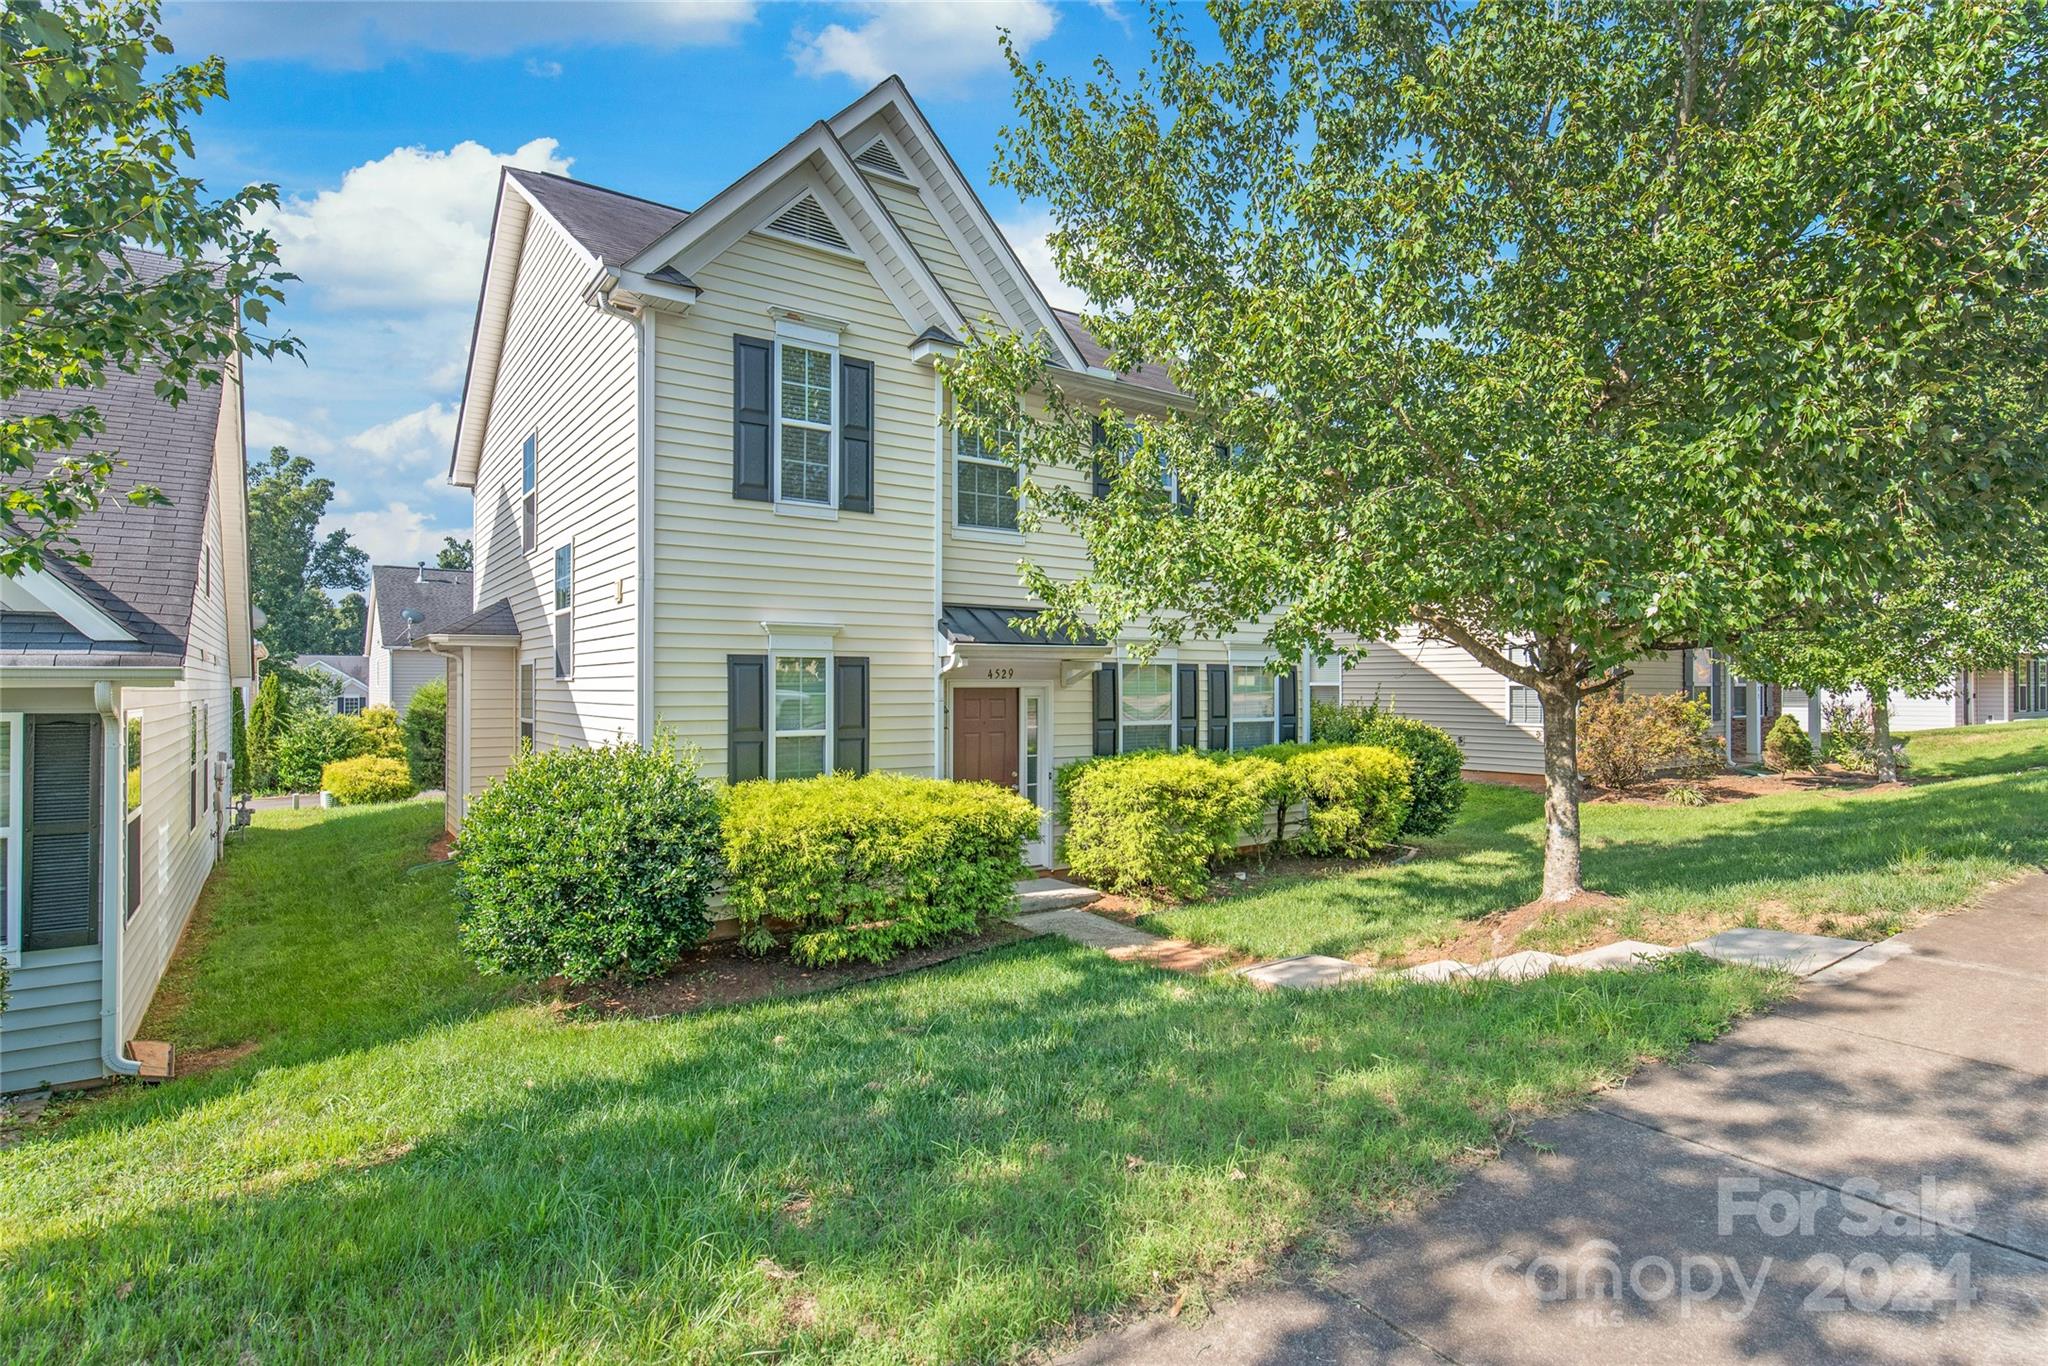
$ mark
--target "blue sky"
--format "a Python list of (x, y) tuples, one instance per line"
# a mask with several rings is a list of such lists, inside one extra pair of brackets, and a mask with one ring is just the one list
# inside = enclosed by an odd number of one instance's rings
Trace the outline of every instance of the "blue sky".
[(1128, 71), (1143, 58), (1144, 14), (1127, 4), (1012, 0), (942, 3), (486, 3), (413, 4), (398, 0), (169, 4), (164, 18), (183, 58), (216, 51), (228, 60), (230, 100), (210, 106), (198, 122), (198, 172), (220, 194), (248, 181), (275, 181), (284, 202), (269, 224), (299, 281), (278, 321), (306, 342), (307, 361), (255, 362), (246, 388), (252, 453), (280, 443), (312, 458), (338, 488), (328, 525), (345, 525), (377, 563), (431, 559), (444, 534), (469, 535), (469, 499), (444, 479), (500, 162), (545, 169), (691, 208), (890, 72), (900, 74), (1049, 295), (1063, 295), (1043, 252), (1044, 211), (987, 182), (999, 130), (1012, 117), (1011, 84), (995, 44), (999, 24), (1054, 70), (1080, 77), (1099, 53)]

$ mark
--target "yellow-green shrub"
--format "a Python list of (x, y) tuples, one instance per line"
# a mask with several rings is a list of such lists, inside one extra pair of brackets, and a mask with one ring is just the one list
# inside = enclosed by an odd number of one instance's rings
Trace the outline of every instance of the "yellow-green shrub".
[(1413, 761), (1390, 749), (1369, 745), (1307, 746), (1286, 761), (1291, 784), (1307, 807), (1304, 827), (1294, 846), (1307, 854), (1360, 857), (1394, 842), (1408, 816), (1412, 798)]
[(355, 715), (343, 719), (354, 735), (354, 753), (403, 760), (407, 756), (398, 713), (392, 707), (379, 705), (366, 707)]
[(876, 772), (862, 777), (829, 776), (795, 781), (741, 783), (727, 793), (722, 829), (728, 898), (750, 942), (764, 948), (774, 940), (762, 922), (772, 917), (794, 926), (789, 949), (799, 962), (819, 965), (856, 959), (877, 962), (946, 937), (969, 933), (1013, 907), (1013, 883), (1025, 874), (1021, 844), (1037, 831), (1038, 809), (1020, 796), (989, 784), (951, 782)]
[(358, 757), (330, 762), (322, 768), (320, 788), (334, 796), (337, 803), (344, 806), (406, 800), (417, 792), (404, 761), (377, 755), (364, 755)]
[(1061, 857), (1079, 880), (1117, 892), (1165, 892), (1185, 899), (1201, 892), (1210, 863), (1233, 848), (1240, 835), (1260, 827), (1280, 768), (1266, 759), (1219, 761), (1198, 754), (1182, 752), (1104, 757), (1065, 766), (1058, 779)]

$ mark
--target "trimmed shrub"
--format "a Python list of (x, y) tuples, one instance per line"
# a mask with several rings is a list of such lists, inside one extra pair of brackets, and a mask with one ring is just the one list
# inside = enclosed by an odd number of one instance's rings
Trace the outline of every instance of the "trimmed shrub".
[(1824, 717), (1823, 756), (1826, 761), (1855, 772), (1868, 773), (1876, 769), (1877, 753), (1874, 718), (1868, 703), (1844, 698), (1831, 700), (1826, 704)]
[(287, 716), (287, 697), (281, 680), (275, 672), (266, 668), (259, 682), (251, 711), (247, 734), (251, 772), (250, 780), (257, 792), (278, 790), (277, 748)]
[(1466, 793), (1462, 774), (1465, 754), (1448, 732), (1424, 722), (1384, 711), (1365, 722), (1357, 732), (1356, 743), (1387, 748), (1411, 760), (1411, 804), (1399, 833), (1407, 837), (1439, 834), (1451, 824), (1462, 807)]
[(1162, 892), (1188, 899), (1203, 890), (1207, 869), (1215, 858), (1232, 850), (1240, 834), (1260, 828), (1276, 777), (1274, 763), (1213, 760), (1198, 754), (1183, 752), (1104, 757), (1065, 766), (1057, 782), (1062, 858), (1080, 880), (1116, 892)]
[(333, 795), (337, 803), (344, 806), (381, 803), (410, 799), (417, 791), (404, 764), (399, 760), (377, 755), (365, 755), (329, 763), (323, 767), (320, 789)]
[(342, 718), (353, 733), (354, 753), (403, 760), (407, 756), (398, 714), (391, 706), (368, 706), (354, 716)]
[(1305, 827), (1294, 843), (1300, 853), (1358, 858), (1394, 842), (1408, 815), (1412, 799), (1412, 760), (1390, 749), (1366, 745), (1309, 746), (1286, 762), (1291, 776), (1307, 806)]
[(1366, 729), (1383, 716), (1391, 714), (1377, 698), (1371, 703), (1339, 704), (1313, 700), (1310, 705), (1310, 734), (1315, 741), (1337, 744), (1363, 743)]
[(324, 767), (335, 761), (359, 755), (362, 732), (347, 718), (325, 710), (309, 707), (288, 715), (281, 727), (276, 744), (276, 783), (284, 791), (306, 792), (318, 789)]
[(444, 679), (434, 679), (417, 689), (408, 703), (402, 722), (405, 756), (413, 781), (421, 789), (438, 788), (444, 785), (447, 685)]
[(502, 777), (472, 797), (455, 856), (464, 904), (458, 929), (463, 948), (480, 970), (536, 981), (558, 975), (580, 984), (612, 974), (640, 977), (667, 968), (683, 950), (703, 942), (710, 930), (709, 898), (719, 874), (719, 796), (698, 774), (694, 753), (678, 754), (664, 738), (649, 747), (627, 744), (525, 752)]
[(1813, 768), (1814, 756), (1811, 742), (1804, 728), (1790, 714), (1780, 713), (1764, 740), (1763, 755), (1766, 767), (1775, 772), (1801, 771)]
[(988, 918), (1007, 914), (1013, 906), (1013, 883), (1025, 875), (1021, 846), (1038, 828), (1039, 810), (1021, 796), (990, 784), (953, 782), (883, 773), (741, 784), (726, 793), (722, 832), (727, 892), (749, 946), (763, 951), (775, 942), (764, 922), (771, 917), (791, 924), (790, 955), (801, 963), (879, 962), (945, 938), (972, 933)]
[(1709, 702), (1676, 694), (1645, 694), (1616, 697), (1611, 691), (1586, 698), (1580, 706), (1578, 725), (1578, 758), (1582, 780), (1611, 791), (1622, 791), (1662, 774), (1694, 779), (1718, 772), (1723, 765), (1723, 750), (1712, 735)]

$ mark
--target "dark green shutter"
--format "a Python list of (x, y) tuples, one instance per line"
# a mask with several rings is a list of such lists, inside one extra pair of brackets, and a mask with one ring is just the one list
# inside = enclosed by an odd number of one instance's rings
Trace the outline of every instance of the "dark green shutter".
[(772, 405), (773, 345), (768, 341), (735, 335), (733, 360), (734, 402), (733, 494), (736, 499), (772, 501), (773, 420)]
[(1093, 754), (1098, 755), (1114, 755), (1118, 749), (1118, 677), (1116, 664), (1104, 664), (1099, 667), (1094, 680), (1093, 725)]
[(1112, 487), (1111, 472), (1108, 467), (1107, 438), (1106, 428), (1100, 419), (1092, 422), (1091, 437), (1093, 450), (1092, 465), (1092, 484), (1093, 496), (1097, 498), (1107, 496)]
[(874, 511), (873, 467), (873, 371), (871, 362), (842, 359), (841, 364), (841, 431), (840, 454), (841, 472), (839, 505), (842, 510), (870, 513)]
[(764, 655), (728, 655), (728, 748), (727, 781), (733, 783), (766, 777), (769, 713), (769, 686), (768, 657)]
[(1230, 704), (1231, 690), (1229, 665), (1213, 664), (1208, 667), (1209, 696), (1207, 712), (1209, 737), (1207, 746), (1214, 751), (1227, 751), (1230, 747)]
[(1279, 695), (1278, 740), (1283, 743), (1298, 740), (1299, 733), (1298, 671), (1290, 668), (1279, 680)]
[(31, 717), (28, 723), (28, 764), (25, 776), (26, 852), (23, 946), (27, 951), (89, 945), (98, 941), (99, 786), (98, 721), (82, 717)]
[(1176, 713), (1177, 747), (1192, 751), (1198, 747), (1201, 716), (1198, 693), (1200, 671), (1198, 665), (1187, 664), (1176, 667)]
[(832, 769), (836, 772), (866, 774), (869, 765), (869, 661), (866, 657), (837, 657), (834, 662), (834, 713)]

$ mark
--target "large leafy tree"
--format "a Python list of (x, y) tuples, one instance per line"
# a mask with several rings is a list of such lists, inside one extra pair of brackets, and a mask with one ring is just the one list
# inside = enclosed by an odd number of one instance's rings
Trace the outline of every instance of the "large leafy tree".
[(368, 558), (341, 527), (320, 536), (318, 526), (333, 496), (333, 481), (315, 474), (313, 462), (278, 445), (249, 469), (249, 540), (253, 602), (265, 618), (257, 633), (272, 654), (281, 657), (305, 653), (356, 653), (362, 649), (363, 620), (360, 596), (350, 593), (340, 607), (329, 597), (328, 589), (364, 589), (368, 583)]
[[(109, 497), (119, 452), (101, 442), (105, 426), (88, 393), (111, 372), (155, 362), (160, 396), (175, 405), (194, 388), (217, 384), (238, 355), (298, 352), (294, 338), (255, 335), (242, 324), (262, 326), (285, 280), (270, 236), (250, 226), (250, 211), (277, 198), (275, 186), (255, 184), (218, 200), (182, 168), (193, 152), (190, 121), (208, 101), (226, 95), (224, 69), (218, 57), (149, 74), (146, 64), (173, 49), (159, 29), (156, 0), (90, 0), (46, 7), (35, 0), (9, 0), (0, 18), (0, 300), (0, 575), (41, 567), (50, 556), (88, 562), (70, 528)], [(23, 414), (4, 404), (23, 390), (80, 389), (78, 405), (53, 414)], [(122, 495), (139, 506), (162, 501), (161, 491), (139, 484)], [(169, 269), (135, 264), (134, 245), (169, 257)]]
[(473, 566), (472, 540), (445, 535), (443, 545), (437, 553), (437, 568), (451, 570), (470, 570)]
[[(1616, 0), (1407, 4), (1256, 1), (1215, 7), (1216, 40), (1195, 44), (1172, 8), (1154, 7), (1151, 65), (1126, 80), (1104, 62), (1084, 85), (1011, 57), (1021, 119), (1007, 134), (996, 177), (1051, 206), (1055, 263), (1094, 302), (1088, 317), (1119, 371), (1145, 359), (1167, 364), (1194, 411), (1136, 423), (1144, 446), (1098, 499), (1032, 473), (1045, 463), (1092, 461), (1091, 428), (1123, 420), (1089, 379), (1050, 369), (1029, 339), (984, 337), (951, 368), (965, 428), (1014, 424), (1022, 391), (1041, 391), (1022, 441), (1030, 507), (1081, 529), (1094, 567), (1076, 582), (1027, 566), (1026, 582), (1063, 617), (1142, 623), (1162, 643), (1277, 612), (1270, 638), (1284, 655), (1416, 624), (1540, 695), (1545, 723), (1547, 897), (1580, 890), (1575, 708), (1645, 655), (1807, 619), (1906, 574), (1905, 531), (1946, 551), (1987, 543), (2008, 508), (2045, 495), (2040, 376), (2048, 181), (2041, 8), (1967, 0), (1936, 6)], [(1192, 515), (1168, 515), (1161, 464), (1192, 497)]]

